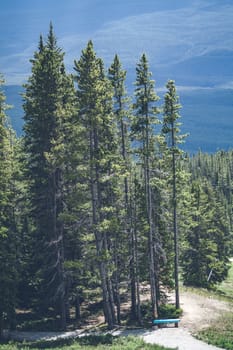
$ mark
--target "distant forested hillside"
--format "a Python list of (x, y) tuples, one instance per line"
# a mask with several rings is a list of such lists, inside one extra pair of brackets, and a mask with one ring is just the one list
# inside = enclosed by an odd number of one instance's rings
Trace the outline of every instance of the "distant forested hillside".
[(233, 148), (233, 90), (228, 89), (202, 89), (204, 90), (186, 91), (179, 92), (182, 108), (181, 113), (183, 117), (183, 126), (184, 130), (190, 133), (190, 137), (188, 137), (185, 145), (185, 149), (190, 152), (196, 152), (201, 149), (204, 152), (212, 153), (222, 149), (227, 150)]
[[(233, 148), (233, 91), (229, 89), (208, 89), (184, 91), (178, 91), (178, 92), (182, 106), (181, 114), (183, 119), (183, 129), (190, 134), (189, 135), (184, 146), (185, 151), (192, 153), (195, 153), (200, 150), (204, 152), (212, 153), (218, 150), (227, 150)], [(24, 89), (20, 86), (5, 86), (5, 91), (8, 103), (14, 106), (12, 109), (7, 112), (11, 119), (13, 126), (19, 137), (22, 133), (23, 119), (22, 101), (21, 94)], [(158, 95), (163, 99), (163, 93), (159, 92)], [(132, 90), (133, 83), (127, 90)], [(130, 85), (129, 80), (128, 81), (128, 85)]]

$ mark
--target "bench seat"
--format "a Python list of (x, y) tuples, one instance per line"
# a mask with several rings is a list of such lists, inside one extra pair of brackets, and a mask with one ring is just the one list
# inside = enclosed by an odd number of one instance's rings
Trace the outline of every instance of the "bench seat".
[(171, 324), (173, 323), (177, 328), (178, 326), (179, 321), (180, 323), (180, 319), (154, 319), (153, 321), (153, 325), (156, 326), (156, 324), (159, 328), (160, 325), (167, 324)]

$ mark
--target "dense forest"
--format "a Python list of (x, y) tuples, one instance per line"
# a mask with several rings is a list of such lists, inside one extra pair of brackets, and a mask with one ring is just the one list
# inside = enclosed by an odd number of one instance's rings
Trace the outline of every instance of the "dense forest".
[(67, 74), (64, 63), (64, 53), (58, 45), (51, 25), (46, 41), (40, 36), (38, 48), (31, 60), (31, 74), (24, 88), (23, 100), (24, 118), (24, 135), (17, 139), (7, 117), (8, 104), (5, 100), (3, 77), (1, 81), (0, 106), (0, 291), (0, 331), (6, 328), (15, 328), (17, 320), (17, 310), (29, 310), (39, 318), (55, 319), (57, 329), (66, 329), (71, 322), (81, 325), (85, 318), (83, 305), (89, 305), (89, 313), (94, 302), (100, 306), (109, 330), (123, 321), (122, 302), (127, 298), (129, 304), (128, 319), (132, 322), (142, 325), (144, 304), (142, 300), (143, 286), (150, 286), (150, 319), (158, 317), (162, 306), (167, 302), (166, 295), (174, 290), (176, 310), (180, 308), (179, 285), (213, 288), (227, 276), (232, 251), (233, 167), (233, 151), (220, 151), (214, 154), (198, 154), (190, 156), (183, 151), (182, 145), (188, 135), (182, 134), (181, 107), (174, 80), (168, 80), (163, 101), (159, 101), (146, 54), (141, 56), (135, 68), (134, 96), (128, 96), (125, 84), (126, 74), (117, 55), (113, 59), (112, 65), (106, 69), (101, 58), (97, 57), (92, 42), (88, 42), (80, 57), (75, 60), (73, 74)]

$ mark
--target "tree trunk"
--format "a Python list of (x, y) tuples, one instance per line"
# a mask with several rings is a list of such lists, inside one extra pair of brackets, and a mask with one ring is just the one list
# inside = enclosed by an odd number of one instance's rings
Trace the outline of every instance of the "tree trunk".
[(146, 197), (147, 211), (147, 217), (149, 228), (148, 238), (149, 250), (149, 265), (150, 283), (151, 293), (152, 313), (152, 317), (157, 319), (158, 315), (157, 304), (156, 280), (155, 263), (154, 240), (154, 225), (152, 215), (152, 197), (150, 181), (150, 171), (149, 148), (149, 129), (148, 131), (149, 124), (148, 115), (146, 115), (146, 121), (147, 119), (146, 128), (145, 146), (146, 154), (144, 159), (145, 169), (145, 176), (144, 174), (145, 180)]
[(75, 300), (75, 318), (78, 322), (80, 320), (81, 316), (81, 305), (80, 298), (79, 294), (77, 294)]
[(117, 317), (117, 322), (120, 326), (121, 322), (121, 308), (120, 295), (120, 291), (119, 282), (120, 284), (119, 275), (119, 267), (118, 256), (118, 252), (119, 248), (117, 242), (117, 238), (115, 235), (114, 244), (114, 263), (116, 270), (113, 276), (113, 283), (114, 289), (113, 287), (114, 295), (114, 300), (116, 305)]
[[(173, 149), (172, 157), (172, 161), (173, 179), (173, 223), (174, 243), (174, 254), (175, 252), (174, 259), (174, 267), (175, 287), (175, 294), (176, 308), (178, 309), (180, 308), (179, 287), (179, 254), (178, 241), (177, 220), (177, 210), (176, 189), (176, 169), (175, 154)], [(174, 146), (174, 135), (172, 132), (173, 148)]]
[(96, 243), (97, 257), (99, 265), (103, 298), (103, 304), (105, 319), (108, 325), (108, 329), (112, 329), (115, 323), (114, 306), (111, 304), (113, 303), (112, 290), (108, 290), (110, 286), (108, 282), (108, 270), (105, 262), (103, 258), (104, 249), (107, 249), (107, 245), (105, 241), (104, 235), (98, 231), (97, 227), (101, 220), (101, 208), (102, 206), (99, 176), (100, 172), (99, 166), (94, 154), (97, 149), (98, 151), (98, 137), (96, 129), (93, 126), (90, 132), (90, 175), (91, 187), (92, 209), (92, 222), (94, 229), (95, 239)]
[[(136, 194), (136, 190), (134, 190), (134, 194), (133, 195), (134, 199), (132, 204), (132, 198), (130, 198), (130, 208), (131, 214), (130, 218), (131, 222), (130, 235), (130, 245), (129, 249), (130, 253), (130, 276), (131, 298), (131, 318), (134, 320), (138, 319), (138, 315), (137, 304), (138, 300), (137, 289), (137, 283), (138, 277), (136, 273), (136, 269), (137, 263), (136, 259), (137, 255), (136, 237), (136, 233), (137, 227), (136, 229), (137, 221), (137, 213)], [(136, 186), (136, 179), (134, 182), (134, 186)], [(134, 202), (134, 207), (133, 205)]]
[(66, 290), (65, 292), (66, 287), (64, 265), (64, 249), (63, 224), (60, 219), (59, 216), (62, 212), (63, 207), (62, 202), (62, 174), (59, 168), (55, 170), (53, 175), (54, 183), (54, 213), (53, 232), (55, 241), (53, 242), (54, 248), (56, 251), (57, 262), (56, 263), (56, 272), (58, 276), (57, 296), (60, 312), (60, 320), (61, 329), (64, 330), (66, 329)]
[(134, 233), (135, 239), (135, 257), (136, 275), (136, 288), (137, 312), (137, 318), (139, 325), (142, 325), (141, 309), (140, 292), (140, 288), (139, 273), (139, 269), (138, 252), (138, 243), (137, 236), (137, 232), (136, 229)]
[(0, 339), (2, 339), (3, 333), (3, 314), (4, 313), (0, 312)]
[(108, 325), (108, 329), (113, 329), (115, 324), (115, 317), (113, 309), (112, 304), (111, 296), (109, 292), (109, 287), (107, 279), (107, 274), (106, 270), (105, 263), (101, 262), (100, 265), (100, 270), (102, 286), (103, 300), (104, 306), (104, 310), (105, 320)]

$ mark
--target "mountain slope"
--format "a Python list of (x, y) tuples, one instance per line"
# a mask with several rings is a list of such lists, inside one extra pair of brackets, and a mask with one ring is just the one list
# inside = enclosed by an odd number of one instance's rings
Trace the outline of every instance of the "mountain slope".
[[(199, 150), (212, 153), (220, 149), (227, 150), (233, 148), (233, 90), (229, 89), (216, 89), (182, 90), (179, 92), (178, 88), (178, 93), (180, 97), (180, 101), (182, 106), (181, 113), (181, 123), (182, 121), (181, 131), (189, 134), (183, 147), (187, 152), (194, 153)], [(11, 119), (12, 125), (18, 136), (22, 135), (23, 120), (22, 99), (21, 95), (23, 91), (22, 86), (15, 86), (5, 86), (5, 93), (7, 97), (7, 102), (15, 107), (8, 111), (7, 113)], [(161, 101), (162, 102), (164, 93), (160, 93)]]

